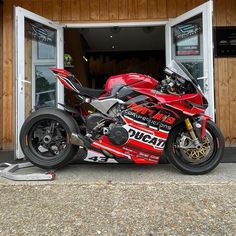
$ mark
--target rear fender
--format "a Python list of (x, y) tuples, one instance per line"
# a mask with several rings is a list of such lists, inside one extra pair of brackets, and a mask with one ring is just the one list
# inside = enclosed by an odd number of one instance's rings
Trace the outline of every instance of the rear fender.
[(80, 115), (79, 111), (67, 105), (61, 103), (57, 103), (64, 108), (64, 110), (68, 112), (69, 113), (78, 115), (79, 113)]
[(47, 115), (47, 114), (56, 116), (60, 118), (66, 116), (68, 122), (71, 122), (79, 133), (80, 130), (79, 127), (76, 121), (73, 116), (66, 111), (64, 110), (53, 107), (43, 107), (31, 113), (27, 118), (24, 123), (26, 123), (33, 119), (35, 119), (41, 115)]
[(82, 114), (83, 110), (79, 108), (77, 109), (71, 107), (64, 104), (58, 103), (58, 104), (64, 108), (64, 112), (65, 111), (68, 113), (76, 120), (77, 124), (82, 124), (82, 123), (84, 124), (85, 123), (85, 119), (83, 113)]

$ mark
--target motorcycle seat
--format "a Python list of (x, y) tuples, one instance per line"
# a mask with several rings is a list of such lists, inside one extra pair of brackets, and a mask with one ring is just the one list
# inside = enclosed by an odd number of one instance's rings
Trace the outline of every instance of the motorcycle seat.
[(93, 98), (97, 98), (101, 96), (102, 94), (106, 92), (105, 90), (95, 89), (83, 87), (82, 86), (78, 88), (79, 91), (81, 95), (87, 96)]

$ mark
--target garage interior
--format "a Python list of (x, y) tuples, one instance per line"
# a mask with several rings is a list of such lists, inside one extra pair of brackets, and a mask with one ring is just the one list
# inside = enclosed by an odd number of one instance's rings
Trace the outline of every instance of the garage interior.
[(83, 86), (100, 89), (104, 87), (106, 81), (110, 76), (125, 73), (140, 73), (149, 75), (157, 79), (161, 78), (163, 69), (165, 65), (165, 25), (161, 26), (129, 27), (117, 27), (95, 28), (66, 28), (64, 31), (64, 53), (70, 55), (72, 59), (69, 63), (65, 63), (65, 69), (69, 71), (77, 77), (81, 82)]

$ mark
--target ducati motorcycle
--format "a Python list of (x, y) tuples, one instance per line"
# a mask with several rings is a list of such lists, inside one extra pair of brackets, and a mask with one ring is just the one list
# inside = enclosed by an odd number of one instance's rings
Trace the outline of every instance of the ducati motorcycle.
[(224, 148), (224, 139), (222, 133), (210, 117), (204, 114), (209, 104), (197, 82), (182, 65), (173, 61), (164, 70), (165, 78), (160, 82), (149, 76), (135, 73), (131, 73), (112, 76), (107, 79), (104, 90), (100, 90), (83, 87), (77, 78), (63, 69), (51, 68), (56, 78), (68, 89), (73, 91), (82, 101), (76, 109), (62, 104), (58, 104), (61, 108), (44, 107), (34, 111), (25, 121), (21, 130), (20, 137), (21, 148), (27, 159), (37, 166), (47, 169), (63, 167), (76, 157), (85, 161), (105, 163), (125, 163), (148, 164), (158, 164), (161, 156), (164, 151), (169, 162), (180, 171), (189, 174), (204, 174), (214, 169), (222, 159)]

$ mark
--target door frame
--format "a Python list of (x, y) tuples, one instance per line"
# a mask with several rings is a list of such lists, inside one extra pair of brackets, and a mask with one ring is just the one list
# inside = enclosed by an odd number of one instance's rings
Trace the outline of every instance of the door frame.
[[(56, 56), (57, 54), (56, 62), (58, 67), (64, 68), (64, 48), (63, 29), (62, 25), (56, 23), (48, 19), (34, 13), (23, 8), (19, 7), (14, 7), (15, 27), (15, 44), (16, 48), (15, 53), (15, 86), (15, 96), (16, 94), (15, 105), (16, 116), (15, 125), (15, 158), (20, 159), (24, 157), (24, 156), (20, 147), (20, 142), (19, 138), (20, 130), (24, 122), (25, 118), (25, 83), (32, 83), (29, 81), (25, 80), (25, 65), (24, 67), (25, 59), (25, 18), (33, 20), (56, 30), (57, 32), (57, 43)], [(64, 104), (64, 87), (57, 80), (57, 102)]]
[(205, 88), (208, 93), (207, 98), (208, 96), (208, 102), (212, 105), (208, 107), (209, 113), (213, 121), (215, 120), (215, 100), (214, 93), (215, 95), (214, 86), (214, 61), (213, 49), (214, 45), (213, 40), (213, 27), (212, 23), (213, 19), (213, 2), (211, 0), (207, 2), (202, 4), (195, 8), (175, 18), (169, 20), (166, 25), (166, 41), (168, 46), (166, 48), (166, 64), (169, 64), (172, 59), (172, 44), (171, 46), (172, 41), (171, 28), (176, 25), (191, 18), (200, 14), (202, 14), (202, 20), (203, 30), (202, 28), (203, 41), (209, 42), (210, 39), (212, 39), (211, 42), (212, 46), (210, 46), (206, 43), (203, 43), (203, 75), (206, 79), (204, 85)]
[[(189, 12), (196, 13), (200, 11), (200, 9), (202, 13), (202, 5), (209, 3), (211, 6), (212, 12), (213, 10), (212, 1), (209, 1), (187, 12), (182, 15), (167, 21), (153, 21), (120, 22), (116, 22), (88, 23), (63, 23), (59, 24), (52, 21), (27, 10), (20, 7), (15, 7), (15, 43), (16, 47), (15, 56), (15, 76), (16, 84), (15, 88), (16, 100), (16, 141), (15, 150), (19, 149), (17, 145), (19, 145), (19, 127), (21, 127), (18, 120), (19, 116), (18, 111), (19, 104), (22, 104), (22, 99), (18, 99), (18, 92), (22, 90), (24, 91), (24, 85), (25, 81), (23, 77), (24, 73), (24, 67), (19, 66), (19, 61), (24, 61), (24, 34), (19, 32), (24, 32), (24, 24), (20, 24), (20, 22), (24, 22), (25, 17), (39, 22), (52, 28), (55, 27), (61, 27), (62, 31), (57, 30), (57, 65), (62, 68), (64, 67), (64, 35), (62, 27), (73, 28), (93, 28), (118, 27), (159, 26), (165, 26), (176, 19), (183, 20), (189, 15)], [(208, 63), (210, 63), (212, 70), (208, 72), (210, 76), (209, 84), (213, 89), (213, 93), (211, 94), (214, 110), (214, 97), (213, 64), (213, 48), (208, 47), (204, 43), (204, 52), (208, 50)], [(57, 101), (64, 104), (64, 96), (59, 96), (64, 93), (64, 87), (57, 82), (57, 98), (63, 97), (63, 99)], [(207, 33), (207, 37), (212, 39), (212, 24), (210, 29), (208, 29), (209, 25), (205, 26), (203, 25), (203, 32)], [(165, 44), (166, 56), (166, 61), (171, 54), (170, 47), (168, 48)], [(203, 14), (204, 20), (209, 20), (212, 15), (208, 14)], [(165, 34), (165, 41), (168, 42), (167, 38), (169, 34)], [(22, 46), (19, 48), (19, 42), (22, 42)], [(205, 62), (204, 60), (204, 71), (205, 69)], [(18, 157), (20, 156), (18, 152)]]
[(117, 27), (136, 27), (155, 26), (162, 26), (166, 25), (168, 21), (141, 21), (139, 22), (131, 21), (129, 22), (112, 22), (86, 23), (64, 23), (65, 27), (68, 28), (100, 28)]

